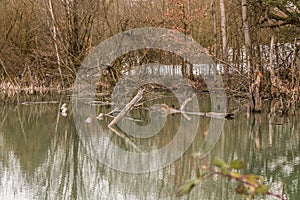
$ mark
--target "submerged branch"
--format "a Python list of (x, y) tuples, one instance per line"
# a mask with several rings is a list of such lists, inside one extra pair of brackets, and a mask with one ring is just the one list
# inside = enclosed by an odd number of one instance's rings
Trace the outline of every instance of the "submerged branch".
[(120, 137), (128, 144), (133, 147), (133, 148), (139, 152), (141, 152), (141, 149), (128, 137), (126, 133), (121, 130), (116, 126), (109, 126), (110, 129), (116, 134)]
[[(183, 114), (186, 119), (190, 118), (190, 117), (186, 115), (195, 115), (199, 116), (215, 118), (220, 119), (233, 119), (233, 113), (225, 113), (207, 112), (192, 112), (171, 108), (169, 106), (165, 104), (161, 104), (159, 108), (155, 108), (154, 110), (155, 110), (162, 113), (167, 115), (170, 114), (177, 114), (175, 113)], [(187, 106), (184, 104), (188, 104), (185, 102), (190, 102), (190, 100), (188, 98), (183, 104), (181, 107), (182, 110), (183, 107), (183, 109)]]
[(59, 102), (56, 101), (44, 101), (40, 102), (26, 102), (20, 103), (24, 105), (28, 105), (43, 104), (55, 104)]

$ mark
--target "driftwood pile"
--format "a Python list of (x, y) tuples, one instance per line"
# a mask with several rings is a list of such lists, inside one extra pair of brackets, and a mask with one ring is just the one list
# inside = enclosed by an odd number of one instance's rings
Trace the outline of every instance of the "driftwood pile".
[[(188, 115), (195, 115), (199, 116), (215, 118), (222, 119), (232, 119), (233, 117), (233, 113), (224, 113), (206, 112), (208, 113), (202, 112), (191, 112), (185, 111), (186, 106), (193, 100), (191, 98), (187, 98), (182, 104), (179, 110), (174, 108), (172, 108), (165, 104), (161, 104), (160, 106), (153, 108), (144, 108), (147, 110), (152, 111), (156, 111), (162, 113), (163, 115), (176, 114), (182, 114), (186, 119), (190, 120), (192, 118)], [(144, 90), (140, 89), (142, 90), (139, 90), (135, 97), (121, 110), (115, 109), (112, 111), (108, 113), (104, 114), (105, 113), (100, 113), (97, 118), (98, 119), (100, 120), (104, 118), (104, 116), (112, 117), (114, 118), (107, 127), (111, 128), (115, 126), (119, 123), (125, 118), (136, 121), (136, 119), (131, 119), (133, 118), (126, 117), (127, 113), (134, 108), (141, 99), (142, 99)], [(114, 113), (118, 113), (117, 116), (113, 116)]]

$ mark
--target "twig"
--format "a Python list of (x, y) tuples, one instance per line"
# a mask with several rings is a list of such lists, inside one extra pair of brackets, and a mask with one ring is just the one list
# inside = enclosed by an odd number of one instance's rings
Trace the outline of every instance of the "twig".
[[(6, 69), (6, 68), (2, 60), (0, 59), (1, 64), (4, 70), (4, 71), (9, 79), (12, 84), (13, 82), (13, 81)], [(16, 81), (15, 83), (19, 86)]]
[(192, 98), (187, 98), (183, 103), (180, 108), (181, 111), (184, 111), (186, 107), (192, 100)]
[(121, 112), (117, 109), (119, 108), (117, 106), (115, 109), (106, 114), (107, 115), (111, 115), (115, 112)]
[(213, 58), (222, 63), (228, 66), (236, 72), (241, 76), (247, 78), (248, 80), (248, 77), (243, 74), (231, 64), (230, 63), (216, 57), (212, 55), (210, 55), (214, 57)]
[(185, 111), (186, 106), (192, 101), (192, 98), (187, 98), (183, 103), (180, 108), (181, 113), (187, 120), (191, 120), (191, 117), (188, 116)]
[[(203, 169), (208, 170), (211, 172), (211, 173), (201, 178), (205, 179), (209, 178), (215, 175), (219, 175), (233, 179), (235, 179), (235, 180), (244, 184), (249, 185), (255, 188), (257, 188), (257, 185), (251, 182), (247, 181), (242, 178), (245, 176), (243, 176), (239, 178), (231, 175), (231, 173), (225, 174), (221, 172), (213, 170), (213, 169), (207, 166), (202, 166)], [(284, 196), (280, 194), (275, 193), (268, 191), (267, 194), (278, 198), (282, 200), (286, 200)]]

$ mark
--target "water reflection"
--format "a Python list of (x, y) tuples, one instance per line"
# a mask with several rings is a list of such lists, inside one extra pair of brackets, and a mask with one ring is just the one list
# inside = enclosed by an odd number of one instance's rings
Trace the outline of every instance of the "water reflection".
[[(123, 173), (109, 168), (98, 161), (91, 153), (76, 132), (71, 111), (66, 118), (59, 115), (59, 110), (63, 102), (55, 104), (1, 106), (0, 111), (0, 199), (123, 199), (174, 199), (176, 190), (180, 184), (194, 176), (196, 167), (200, 164), (198, 159), (193, 159), (192, 154), (198, 151), (207, 132), (209, 123), (209, 118), (199, 118), (198, 133), (192, 145), (184, 155), (175, 162), (161, 170), (152, 173), (138, 174)], [(247, 161), (247, 169), (244, 173), (253, 173), (265, 176), (268, 183), (272, 183), (272, 190), (282, 192), (288, 199), (300, 199), (300, 153), (299, 136), (300, 130), (299, 115), (295, 117), (272, 119), (271, 123), (267, 112), (260, 115), (248, 115), (243, 111), (236, 115), (234, 120), (225, 122), (224, 132), (207, 160), (215, 156), (220, 157), (227, 161), (238, 158)], [(191, 194), (182, 199), (242, 199), (232, 191), (237, 184), (217, 177), (211, 180), (207, 180), (193, 190)], [(178, 128), (179, 115), (172, 115), (167, 117), (167, 126), (157, 135), (153, 137), (139, 140), (131, 138), (134, 143), (146, 150), (153, 147), (160, 148), (172, 140), (174, 133)], [(120, 137), (107, 129), (110, 119), (106, 118), (102, 121), (97, 121), (104, 130), (109, 133), (108, 138), (121, 148), (128, 150), (136, 151)], [(210, 106), (207, 100), (201, 99), (200, 110), (206, 110)], [(105, 113), (110, 111), (110, 107), (98, 106), (96, 111)], [(147, 113), (134, 112), (133, 116), (147, 119)], [(179, 103), (170, 98), (167, 103), (176, 107)], [(162, 99), (163, 103), (166, 103), (166, 99)], [(281, 188), (284, 182), (284, 189)], [(187, 135), (189, 131), (187, 127)]]

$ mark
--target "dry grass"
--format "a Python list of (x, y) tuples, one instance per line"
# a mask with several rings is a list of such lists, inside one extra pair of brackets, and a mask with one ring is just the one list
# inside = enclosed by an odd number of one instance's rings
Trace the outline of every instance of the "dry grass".
[(21, 94), (44, 94), (50, 92), (55, 92), (59, 93), (67, 91), (71, 91), (71, 88), (64, 88), (59, 84), (58, 84), (55, 86), (45, 87), (47, 86), (39, 86), (31, 84), (29, 86), (25, 86), (9, 83), (11, 82), (2, 82), (0, 85), (1, 94), (5, 96), (13, 96)]

